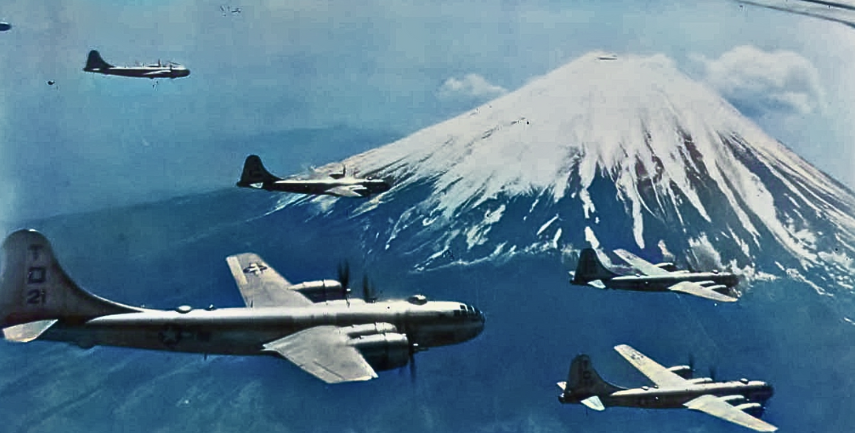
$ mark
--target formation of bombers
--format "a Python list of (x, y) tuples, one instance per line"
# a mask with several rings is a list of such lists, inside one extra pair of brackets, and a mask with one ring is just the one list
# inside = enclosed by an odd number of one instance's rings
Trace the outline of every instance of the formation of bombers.
[[(460, 302), (431, 300), (418, 294), (402, 300), (379, 301), (365, 282), (363, 298), (352, 298), (347, 268), (340, 269), (339, 279), (291, 283), (260, 257), (250, 251), (225, 258), (246, 305), (235, 307), (194, 309), (188, 306), (160, 310), (131, 306), (101, 298), (79, 287), (62, 269), (47, 239), (35, 230), (19, 230), (9, 235), (2, 246), (3, 259), (0, 280), (0, 326), (7, 341), (23, 343), (39, 340), (68, 342), (86, 349), (98, 345), (205, 354), (278, 356), (328, 384), (371, 380), (378, 377), (376, 372), (413, 365), (414, 354), (427, 348), (461, 343), (477, 337), (485, 327), (485, 315), (477, 307)], [(625, 344), (614, 349), (653, 382), (654, 386), (626, 389), (607, 383), (596, 373), (587, 354), (573, 358), (567, 380), (559, 383), (561, 403), (577, 403), (599, 412), (610, 406), (653, 408), (684, 408), (699, 411), (757, 431), (770, 432), (778, 428), (759, 419), (765, 402), (772, 396), (773, 388), (765, 382), (745, 380), (717, 382), (709, 378), (693, 378), (691, 366), (664, 367)], [(594, 249), (583, 249), (571, 284), (626, 290), (679, 292), (719, 302), (737, 302), (737, 277), (731, 273), (679, 271), (672, 263), (652, 264), (624, 250), (613, 251), (637, 272), (622, 275), (603, 265)], [(363, 199), (392, 189), (390, 180), (354, 177), (345, 170), (314, 179), (282, 179), (268, 172), (257, 155), (248, 155), (237, 186), (271, 191)], [(119, 67), (105, 63), (97, 50), (90, 51), (84, 71), (125, 77), (176, 78), (189, 76), (189, 69), (174, 63)], [(12, 27), (1, 22), (0, 31)]]

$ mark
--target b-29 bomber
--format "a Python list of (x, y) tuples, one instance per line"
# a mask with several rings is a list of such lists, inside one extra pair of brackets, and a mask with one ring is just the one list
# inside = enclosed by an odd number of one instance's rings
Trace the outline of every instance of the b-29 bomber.
[(236, 183), (238, 187), (261, 189), (275, 191), (319, 195), (323, 194), (343, 197), (362, 198), (387, 191), (391, 188), (390, 182), (382, 179), (358, 178), (347, 175), (346, 168), (340, 173), (331, 174), (319, 179), (283, 179), (273, 175), (264, 167), (259, 156), (250, 154), (246, 159), (240, 180)]
[(172, 62), (163, 63), (159, 60), (156, 64), (133, 66), (114, 66), (104, 61), (100, 54), (97, 50), (91, 50), (88, 55), (87, 61), (83, 70), (88, 72), (129, 77), (135, 77), (155, 79), (156, 78), (168, 78), (172, 79), (189, 76), (190, 72), (185, 66)]
[(48, 240), (37, 231), (21, 230), (10, 235), (2, 245), (3, 260), (0, 281), (0, 326), (7, 341), (28, 342), (36, 339), (70, 342), (85, 348), (101, 345), (208, 354), (239, 355), (274, 355), (288, 360), (326, 383), (337, 383), (369, 380), (377, 377), (376, 370), (386, 370), (412, 365), (413, 354), (429, 347), (457, 344), (474, 338), (484, 329), (485, 317), (476, 307), (457, 302), (431, 301), (421, 295), (415, 295), (405, 300), (377, 301), (348, 298), (347, 277), (339, 277), (343, 281), (327, 280), (291, 284), (256, 254), (248, 253), (229, 256), (227, 262), (247, 306), (240, 308), (215, 308), (195, 309), (183, 305), (171, 311), (132, 307), (98, 297), (78, 287), (58, 264)]
[(738, 278), (735, 274), (724, 272), (692, 272), (684, 270), (677, 270), (673, 263), (652, 264), (627, 251), (620, 249), (613, 251), (637, 271), (638, 275), (621, 275), (605, 267), (599, 259), (595, 250), (587, 248), (581, 251), (576, 271), (571, 273), (573, 285), (587, 285), (602, 289), (606, 288), (639, 291), (670, 291), (684, 293), (720, 302), (735, 302), (738, 298), (732, 295), (731, 288), (738, 284)]
[(754, 416), (760, 416), (764, 409), (763, 404), (773, 395), (773, 387), (766, 382), (741, 379), (737, 381), (717, 382), (710, 378), (693, 378), (691, 366), (677, 366), (666, 368), (627, 345), (617, 345), (614, 349), (655, 384), (651, 386), (629, 389), (618, 387), (603, 380), (596, 371), (587, 355), (578, 355), (571, 363), (567, 381), (556, 383), (563, 393), (558, 396), (561, 403), (580, 403), (593, 410), (601, 411), (610, 406), (637, 407), (650, 409), (683, 408), (703, 412), (715, 417), (761, 432), (774, 432), (778, 428)]

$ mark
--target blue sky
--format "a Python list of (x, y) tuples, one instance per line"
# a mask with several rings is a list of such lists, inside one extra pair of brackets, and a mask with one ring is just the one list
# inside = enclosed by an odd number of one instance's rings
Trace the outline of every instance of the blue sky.
[[(261, 137), (292, 165), (271, 163), (288, 169), (327, 162), (326, 153), (337, 157), (363, 150), (366, 141), (410, 134), (513, 89), (589, 51), (601, 49), (618, 53), (663, 53), (674, 59), (684, 72), (713, 86), (772, 135), (845, 184), (855, 187), (852, 144), (855, 140), (855, 61), (855, 29), (811, 18), (718, 0), (692, 2), (660, 1), (399, 2), (263, 1), (240, 4), (242, 13), (222, 15), (219, 2), (186, 1), (116, 2), (76, 0), (62, 2), (4, 1), (0, 16), (15, 26), (0, 36), (0, 56), (7, 62), (0, 74), (0, 176), (7, 188), (0, 190), (1, 220), (7, 221), (147, 200), (232, 186), (244, 155), (257, 149)], [(163, 59), (180, 62), (191, 68), (191, 77), (154, 84), (149, 80), (102, 76), (81, 72), (87, 51), (97, 47), (108, 62), (119, 65)], [(322, 142), (309, 149), (300, 141), (275, 138), (292, 130), (315, 131), (321, 138), (330, 127), (367, 131), (365, 139), (337, 142), (324, 151)]]

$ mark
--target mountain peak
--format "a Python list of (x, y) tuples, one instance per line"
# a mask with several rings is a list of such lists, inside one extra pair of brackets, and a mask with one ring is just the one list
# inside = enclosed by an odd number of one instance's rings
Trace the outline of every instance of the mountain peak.
[[(697, 259), (700, 249), (713, 250), (724, 262), (752, 263), (772, 242), (803, 267), (823, 261), (818, 255), (828, 248), (815, 233), (836, 234), (838, 238), (855, 240), (855, 199), (851, 193), (762, 131), (713, 90), (680, 72), (673, 61), (665, 56), (610, 55), (593, 51), (482, 106), (392, 143), (347, 159), (344, 163), (363, 172), (395, 178), (393, 190), (356, 208), (355, 216), (396, 208), (402, 215), (386, 215), (395, 222), (390, 229), (376, 228), (375, 238), (386, 237), (385, 249), (399, 241), (402, 231), (442, 233), (440, 241), (421, 235), (430, 258), (452, 247), (486, 256), (506, 253), (599, 244), (605, 249), (635, 247), (641, 250), (665, 243), (668, 249)], [(519, 225), (524, 233), (498, 228), (504, 224)], [(325, 204), (324, 211), (334, 211), (328, 199), (310, 201)], [(845, 255), (855, 255), (848, 246)]]
[[(450, 120), (425, 129), (397, 142), (347, 160), (369, 171), (383, 169), (401, 177), (438, 177), (439, 189), (446, 189), (460, 200), (447, 199), (442, 205), (450, 216), (478, 190), (487, 197), (502, 190), (512, 194), (550, 188), (556, 201), (565, 195), (568, 177), (576, 168), (582, 178), (584, 186), (588, 186), (598, 168), (611, 172), (619, 171), (628, 161), (632, 167), (638, 159), (643, 170), (652, 173), (659, 171), (653, 156), (680, 164), (690, 161), (682, 135), (691, 134), (701, 149), (713, 147), (716, 136), (742, 130), (763, 134), (716, 93), (683, 75), (664, 54), (645, 57), (629, 55), (607, 60), (604, 52), (592, 52), (536, 80), (515, 91)], [(686, 184), (682, 168), (670, 171), (678, 185)]]

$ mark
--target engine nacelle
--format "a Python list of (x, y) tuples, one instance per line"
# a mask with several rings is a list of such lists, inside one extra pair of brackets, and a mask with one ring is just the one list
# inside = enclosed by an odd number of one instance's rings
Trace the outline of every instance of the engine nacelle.
[(671, 262), (661, 262), (663, 263), (659, 263), (655, 264), (655, 266), (669, 272), (673, 272), (677, 271), (677, 268), (675, 264)]
[(726, 285), (720, 284), (716, 285), (706, 286), (707, 289), (712, 290), (725, 295), (729, 295), (730, 294), (730, 290)]
[(736, 403), (738, 403), (747, 400), (744, 395), (729, 395), (727, 396), (719, 397), (719, 399), (728, 403), (732, 405)]
[(359, 350), (368, 363), (376, 370), (387, 370), (405, 366), (409, 361), (410, 345), (406, 335), (398, 333), (385, 333), (383, 334), (364, 335), (350, 340), (347, 343)]
[(706, 377), (702, 378), (689, 379), (688, 381), (693, 384), (698, 384), (711, 383), (714, 381), (710, 378)]
[(375, 335), (389, 333), (398, 333), (397, 328), (393, 325), (389, 323), (372, 323), (368, 324), (354, 325), (342, 328), (342, 332), (346, 333), (349, 337), (353, 338), (371, 335)]
[(762, 415), (764, 411), (764, 407), (759, 403), (753, 402), (751, 403), (746, 403), (735, 406), (734, 405), (735, 409), (740, 410), (744, 412), (754, 416), (758, 416), (758, 417)]
[(300, 292), (314, 302), (320, 302), (332, 300), (340, 300), (345, 299), (346, 295), (350, 292), (350, 289), (345, 289), (339, 281), (331, 280), (308, 281), (289, 287), (289, 290), (294, 290)]
[(668, 368), (668, 371), (670, 371), (685, 379), (691, 379), (693, 376), (693, 371), (691, 367), (687, 365), (679, 365)]

